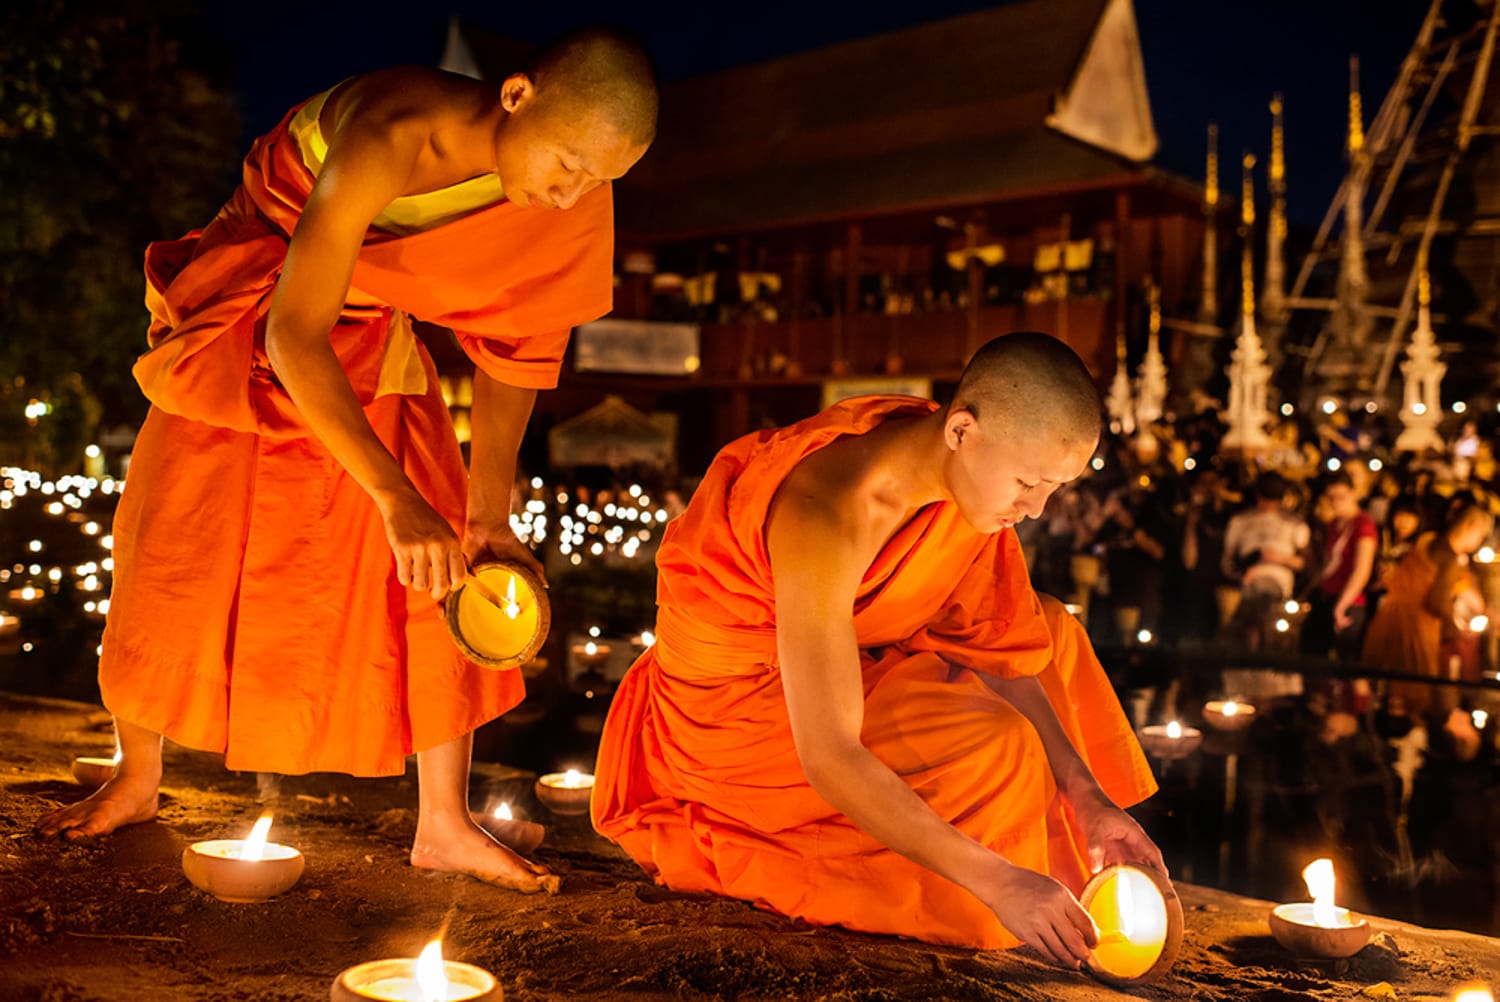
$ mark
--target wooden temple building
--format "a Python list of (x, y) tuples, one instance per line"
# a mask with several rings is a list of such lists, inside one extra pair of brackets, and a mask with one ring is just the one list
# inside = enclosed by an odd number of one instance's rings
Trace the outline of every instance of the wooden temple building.
[[(882, 390), (946, 394), (972, 351), (989, 336), (1020, 328), (1048, 331), (1073, 345), (1105, 386), (1115, 373), (1118, 344), (1138, 357), (1145, 344), (1147, 284), (1156, 283), (1166, 313), (1192, 316), (1198, 300), (1206, 214), (1203, 187), (1152, 167), (1156, 135), (1131, 0), (1026, 0), (955, 18), (665, 84), (659, 138), (637, 168), (617, 186), (617, 308), (605, 324), (575, 333), (573, 356), (587, 350), (590, 364), (571, 358), (559, 389), (538, 400), (539, 431), (585, 411), (611, 393), (638, 410), (710, 416), (679, 423), (680, 466), (699, 471), (723, 443), (756, 427), (798, 420), (837, 396)], [(442, 65), (496, 80), (522, 63), (519, 48), (505, 41), (456, 23)], [(1169, 364), (1185, 354), (1186, 335), (1167, 346)]]

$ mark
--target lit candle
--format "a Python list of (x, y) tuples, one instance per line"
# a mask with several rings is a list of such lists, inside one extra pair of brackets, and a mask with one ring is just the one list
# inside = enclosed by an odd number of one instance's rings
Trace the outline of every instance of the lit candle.
[(1164, 725), (1151, 725), (1141, 728), (1139, 735), (1142, 746), (1149, 754), (1164, 760), (1171, 760), (1185, 757), (1197, 749), (1202, 741), (1202, 733), (1196, 728), (1183, 726), (1175, 719)]
[(1335, 873), (1331, 859), (1319, 858), (1304, 868), (1302, 875), (1313, 901), (1278, 905), (1271, 912), (1269, 925), (1276, 940), (1294, 954), (1338, 958), (1352, 956), (1367, 944), (1371, 935), (1369, 924), (1362, 918), (1354, 918), (1348, 909), (1335, 906)]
[(1171, 967), (1180, 948), (1184, 926), (1180, 902), (1168, 878), (1153, 870), (1131, 865), (1108, 866), (1089, 881), (1078, 899), (1100, 930), (1099, 942), (1084, 966), (1099, 979), (1125, 987), (1154, 980)]
[(586, 670), (595, 670), (603, 666), (609, 659), (612, 652), (612, 645), (591, 639), (581, 644), (574, 644), (570, 649), (574, 659)]
[(1257, 711), (1254, 705), (1232, 699), (1208, 701), (1205, 705), (1203, 711), (1204, 722), (1218, 731), (1238, 731), (1247, 728), (1253, 721)]
[(1494, 996), (1488, 987), (1481, 983), (1471, 983), (1458, 986), (1448, 998), (1453, 1002), (1495, 1002)]
[(44, 598), (45, 592), (30, 585), (19, 588), (13, 589), (8, 593), (11, 602), (18, 605), (27, 606), (34, 604)]
[(216, 840), (194, 843), (183, 851), (183, 870), (194, 885), (222, 900), (237, 903), (259, 902), (288, 890), (300, 879), (305, 865), (303, 855), (293, 847), (267, 842), (272, 816), (267, 812), (258, 821), (247, 838)]
[(450, 593), (445, 602), (445, 616), (449, 629), (461, 651), (471, 659), (486, 667), (513, 668), (530, 661), (540, 648), (550, 628), (550, 608), (543, 585), (533, 572), (519, 564), (487, 563), (475, 567), (462, 586)]
[(118, 749), (113, 757), (78, 756), (74, 758), (72, 765), (72, 773), (76, 781), (83, 787), (98, 788), (114, 776), (121, 755)]
[(383, 1002), (497, 1002), (503, 997), (495, 977), (480, 967), (442, 959), (440, 941), (434, 939), (415, 960), (406, 958), (375, 961), (355, 966), (342, 972), (332, 986), (331, 1002), (357, 1002), (362, 999)]
[(594, 776), (574, 769), (569, 769), (562, 773), (545, 774), (537, 779), (534, 789), (539, 800), (554, 813), (565, 815), (574, 815), (587, 813), (594, 784)]
[(498, 841), (523, 856), (528, 856), (538, 847), (545, 837), (545, 829), (542, 825), (515, 817), (509, 803), (502, 802), (493, 810), (484, 815), (476, 811), (473, 815), (474, 821)]

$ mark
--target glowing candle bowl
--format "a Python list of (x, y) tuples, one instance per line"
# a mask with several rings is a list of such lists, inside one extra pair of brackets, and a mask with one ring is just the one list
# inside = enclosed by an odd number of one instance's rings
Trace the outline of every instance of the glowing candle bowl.
[(594, 784), (594, 776), (571, 769), (561, 773), (544, 774), (536, 780), (534, 791), (538, 799), (551, 811), (560, 815), (580, 815), (588, 812)]
[(1139, 738), (1143, 747), (1148, 754), (1163, 760), (1179, 759), (1187, 756), (1198, 749), (1203, 739), (1202, 732), (1196, 728), (1184, 726), (1174, 720), (1164, 725), (1150, 725), (1140, 728)]
[(365, 1002), (372, 999), (381, 1002), (500, 1002), (504, 994), (493, 975), (479, 967), (442, 958), (438, 941), (433, 941), (419, 957), (378, 960), (358, 965), (342, 971), (331, 987), (330, 1002)]
[(1115, 865), (1104, 868), (1088, 882), (1078, 899), (1100, 929), (1100, 941), (1084, 965), (1088, 972), (1103, 982), (1126, 988), (1156, 980), (1172, 966), (1181, 948), (1184, 926), (1181, 903), (1170, 881), (1157, 871), (1131, 865)]
[(1313, 862), (1302, 872), (1315, 901), (1283, 904), (1274, 907), (1268, 920), (1273, 937), (1293, 955), (1329, 958), (1346, 958), (1359, 952), (1371, 940), (1372, 930), (1367, 921), (1353, 915), (1348, 909), (1334, 905), (1334, 874), (1331, 860), (1321, 859)]
[(613, 648), (607, 643), (591, 640), (586, 642), (572, 645), (570, 649), (573, 659), (587, 671), (596, 671), (609, 661)]
[(270, 827), (270, 815), (263, 815), (247, 839), (224, 839), (194, 843), (184, 850), (182, 860), (183, 870), (191, 883), (223, 901), (237, 903), (256, 903), (283, 893), (297, 883), (304, 870), (305, 860), (296, 848), (265, 841)]
[(1203, 719), (1208, 726), (1218, 731), (1240, 731), (1248, 728), (1253, 721), (1257, 712), (1255, 705), (1230, 699), (1210, 701), (1206, 703), (1203, 709)]
[(485, 813), (473, 812), (472, 817), (476, 823), (498, 841), (522, 856), (529, 856), (541, 843), (545, 836), (545, 827), (539, 824), (515, 817), (508, 803), (501, 802), (493, 811)]
[(445, 603), (445, 619), (456, 644), (467, 657), (484, 666), (499, 669), (518, 668), (536, 656), (551, 626), (550, 606), (543, 583), (532, 570), (519, 564), (496, 561), (476, 566), (463, 585), (449, 595)]
[(112, 757), (79, 756), (73, 759), (71, 770), (76, 781), (79, 785), (90, 788), (98, 788), (114, 776), (118, 760), (118, 756)]

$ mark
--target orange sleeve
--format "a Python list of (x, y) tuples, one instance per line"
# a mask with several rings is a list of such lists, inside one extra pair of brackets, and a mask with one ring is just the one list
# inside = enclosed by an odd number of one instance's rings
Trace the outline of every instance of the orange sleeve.
[(455, 330), (454, 334), (465, 353), (482, 372), (503, 383), (525, 389), (551, 389), (557, 386), (562, 362), (572, 328), (563, 329), (515, 339), (492, 335), (481, 335)]

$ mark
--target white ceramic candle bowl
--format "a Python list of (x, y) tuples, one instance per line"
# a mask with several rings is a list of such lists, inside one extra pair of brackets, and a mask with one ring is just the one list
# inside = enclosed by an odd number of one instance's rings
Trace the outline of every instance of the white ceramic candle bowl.
[[(342, 971), (332, 985), (330, 995), (331, 1002), (366, 1002), (371, 999), (383, 1002), (423, 1002), (426, 997), (419, 987), (416, 977), (416, 958), (403, 958), (372, 961)], [(444, 1002), (502, 1002), (503, 992), (493, 975), (476, 966), (445, 959), (442, 966), (449, 985)]]
[(194, 843), (184, 850), (182, 863), (185, 874), (194, 885), (224, 901), (238, 903), (259, 902), (282, 893), (296, 884), (304, 870), (305, 860), (299, 850), (275, 843), (266, 843), (263, 859), (257, 860), (241, 860), (237, 855), (244, 843), (244, 839), (226, 839)]
[(1292, 954), (1303, 957), (1346, 958), (1360, 951), (1371, 939), (1372, 931), (1368, 922), (1351, 914), (1347, 908), (1337, 907), (1335, 913), (1339, 924), (1333, 927), (1319, 926), (1314, 919), (1313, 904), (1308, 902), (1277, 905), (1270, 914), (1269, 925), (1274, 938)]

